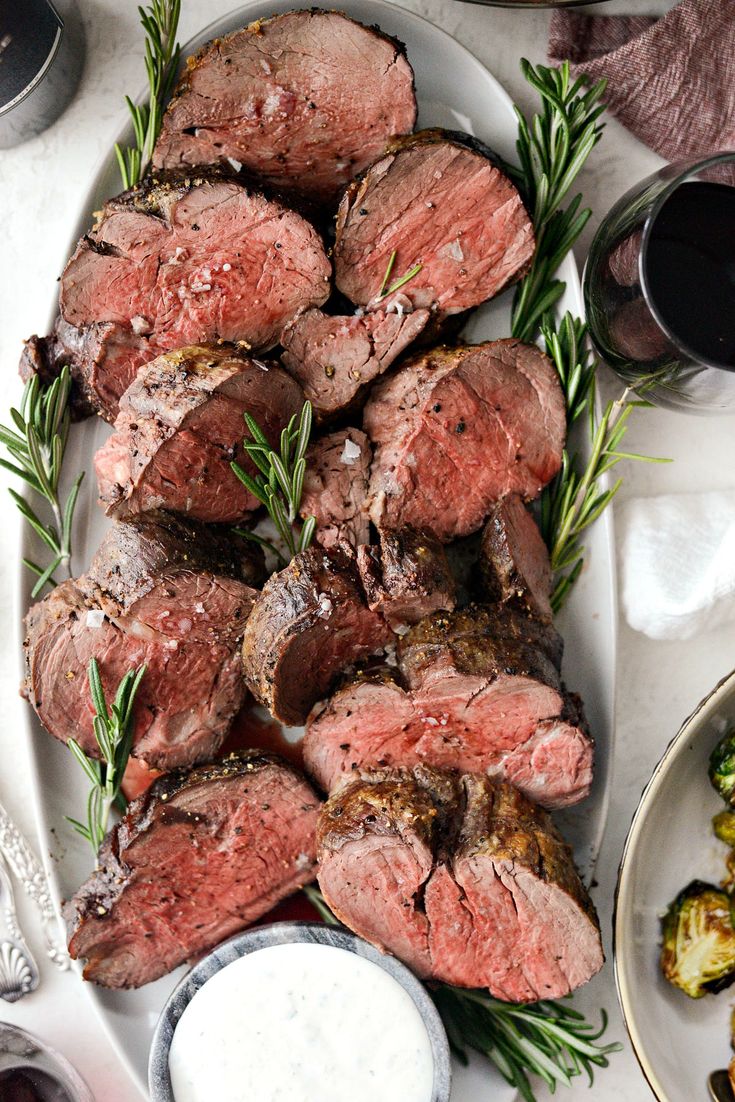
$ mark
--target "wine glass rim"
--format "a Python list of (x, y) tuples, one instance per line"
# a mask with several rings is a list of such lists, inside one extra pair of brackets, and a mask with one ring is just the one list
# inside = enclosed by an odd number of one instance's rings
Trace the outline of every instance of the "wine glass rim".
[(638, 262), (640, 284), (645, 301), (657, 324), (677, 350), (683, 355), (702, 366), (731, 372), (735, 371), (735, 365), (721, 363), (705, 357), (690, 346), (675, 333), (662, 316), (651, 291), (646, 264), (649, 244), (653, 227), (665, 203), (681, 185), (705, 169), (730, 162), (735, 164), (735, 149), (721, 152), (704, 157), (691, 158), (679, 164), (672, 163), (660, 171), (666, 172), (666, 168), (679, 169), (657, 197), (648, 214), (644, 223)]

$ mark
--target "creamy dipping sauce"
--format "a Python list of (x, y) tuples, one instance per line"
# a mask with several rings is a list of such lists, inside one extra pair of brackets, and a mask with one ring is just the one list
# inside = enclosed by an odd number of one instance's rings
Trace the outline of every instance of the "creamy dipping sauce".
[(168, 1062), (175, 1102), (362, 1102), (432, 1102), (433, 1062), (430, 1038), (416, 1005), (402, 986), (378, 965), (351, 952), (323, 944), (292, 943), (259, 949), (229, 964), (206, 982), (189, 1002), (174, 1031)]

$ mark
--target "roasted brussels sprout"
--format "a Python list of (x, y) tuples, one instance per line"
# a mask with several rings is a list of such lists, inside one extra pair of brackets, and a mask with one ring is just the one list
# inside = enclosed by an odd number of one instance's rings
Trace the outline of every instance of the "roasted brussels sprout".
[(726, 810), (719, 813), (714, 816), (712, 822), (713, 830), (718, 839), (722, 841), (730, 847), (735, 847), (735, 812)]
[(712, 752), (709, 764), (709, 778), (714, 788), (728, 804), (735, 805), (735, 727), (733, 727), (723, 737)]
[[(730, 849), (725, 859), (726, 870), (726, 875), (724, 876), (720, 886), (729, 893), (735, 892), (735, 849)], [(733, 900), (731, 895), (731, 909), (733, 905)]]
[(700, 998), (707, 993), (721, 990), (735, 980), (735, 936), (728, 894), (716, 886), (695, 880), (682, 890), (671, 904), (662, 920), (662, 947), (660, 963), (664, 977), (692, 998)]

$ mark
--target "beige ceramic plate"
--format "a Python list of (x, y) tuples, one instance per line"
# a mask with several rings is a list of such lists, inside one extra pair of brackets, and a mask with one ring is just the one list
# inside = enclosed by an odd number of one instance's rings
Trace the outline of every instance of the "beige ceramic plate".
[(734, 989), (693, 1001), (666, 982), (658, 969), (659, 917), (681, 888), (695, 878), (717, 882), (723, 877), (726, 848), (713, 837), (710, 818), (724, 806), (707, 778), (709, 754), (721, 736), (735, 721), (735, 671), (706, 697), (674, 738), (649, 781), (632, 822), (620, 865), (614, 924), (614, 959), (619, 998), (635, 1053), (652, 1090), (661, 1102), (705, 1102), (709, 1097), (705, 1081), (710, 1071), (726, 1065), (730, 1057), (729, 1024)]

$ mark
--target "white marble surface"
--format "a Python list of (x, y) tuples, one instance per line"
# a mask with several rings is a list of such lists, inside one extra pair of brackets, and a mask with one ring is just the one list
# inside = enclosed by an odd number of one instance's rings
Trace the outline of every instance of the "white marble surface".
[[(45, 327), (65, 250), (69, 224), (76, 218), (78, 198), (99, 158), (106, 154), (122, 119), (121, 96), (142, 87), (141, 43), (134, 0), (79, 0), (88, 32), (88, 59), (80, 92), (63, 118), (47, 133), (17, 150), (0, 153), (0, 209), (4, 211), (0, 287), (0, 355), (5, 381), (0, 400), (2, 414), (19, 393), (15, 369), (22, 338)], [(612, 900), (619, 855), (633, 810), (650, 771), (680, 723), (715, 682), (735, 665), (735, 640), (730, 631), (711, 632), (686, 643), (653, 643), (620, 624), (617, 741), (609, 825), (599, 864), (595, 899), (601, 914), (609, 956)], [(624, 495), (735, 487), (732, 442), (735, 437), (735, 417), (705, 420), (659, 411), (646, 411), (631, 425), (630, 448), (673, 458), (671, 466), (630, 466), (625, 473)], [(137, 1091), (125, 1078), (75, 976), (57, 974), (47, 964), (40, 992), (16, 1005), (0, 1005), (0, 1017), (34, 1030), (65, 1053), (86, 1077), (99, 1102), (140, 1102)], [(488, 9), (450, 0), (404, 0), (457, 37), (482, 59), (522, 104), (529, 100), (516, 64), (521, 54), (538, 61), (544, 59), (548, 13)], [(18, 524), (6, 494), (0, 494), (0, 613), (2, 620), (0, 679), (0, 797), (28, 834), (34, 831), (26, 792), (28, 766), (21, 733), (12, 606)], [(613, 121), (581, 182), (597, 219), (633, 181), (656, 168), (659, 161)], [(598, 1078), (593, 1093), (598, 1102), (642, 1102), (651, 1097), (628, 1046)], [(624, 1038), (610, 966), (577, 997), (590, 1013), (603, 1005), (611, 1014), (609, 1037)], [(233, 0), (184, 0), (183, 37), (232, 7)], [(597, 13), (633, 10), (660, 13), (672, 6), (672, 0), (613, 0)], [(26, 900), (20, 900), (21, 914), (40, 957), (41, 948)], [(572, 1101), (591, 1097), (582, 1080), (559, 1094)], [(594, 220), (578, 253), (581, 262)], [(610, 377), (604, 387), (612, 393), (617, 383)]]

